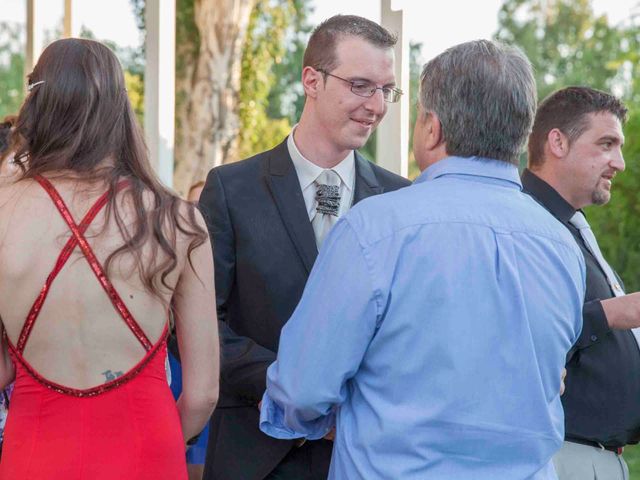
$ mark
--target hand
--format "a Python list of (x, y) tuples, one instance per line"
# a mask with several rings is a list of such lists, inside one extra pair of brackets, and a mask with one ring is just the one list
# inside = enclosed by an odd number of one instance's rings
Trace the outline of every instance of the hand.
[(560, 393), (561, 397), (564, 394), (565, 390), (565, 383), (564, 381), (566, 377), (567, 373), (567, 372), (566, 368), (563, 368), (561, 376)]
[(261, 411), (262, 401), (259, 401), (259, 402), (257, 406), (258, 410)]
[(335, 439), (336, 430), (334, 426), (323, 438), (326, 440), (332, 441), (336, 440)]

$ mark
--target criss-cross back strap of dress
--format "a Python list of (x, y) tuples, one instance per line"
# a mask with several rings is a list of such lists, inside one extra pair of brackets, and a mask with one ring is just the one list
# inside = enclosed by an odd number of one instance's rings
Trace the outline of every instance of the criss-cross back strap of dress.
[(130, 183), (126, 180), (119, 182), (114, 192), (107, 191), (101, 195), (89, 210), (80, 223), (77, 225), (64, 201), (53, 185), (45, 177), (37, 176), (35, 178), (49, 195), (62, 217), (70, 228), (72, 235), (63, 248), (52, 270), (46, 280), (28, 315), (16, 345), (17, 352), (22, 353), (38, 316), (49, 292), (52, 283), (62, 269), (76, 247), (79, 245), (93, 272), (119, 314), (144, 348), (148, 352), (153, 346), (124, 303), (105, 273), (102, 266), (85, 238), (84, 233), (92, 221), (107, 203), (110, 197), (110, 192), (114, 195)]

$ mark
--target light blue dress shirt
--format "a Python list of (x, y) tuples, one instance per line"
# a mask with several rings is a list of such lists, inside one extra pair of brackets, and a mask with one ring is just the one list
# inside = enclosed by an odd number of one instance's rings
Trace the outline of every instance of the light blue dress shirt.
[(362, 201), (335, 225), (323, 246), (295, 312), (282, 331), (277, 361), (269, 367), (260, 425), (263, 432), (278, 438), (321, 439), (335, 424), (337, 429), (329, 478), (338, 480), (377, 479), (402, 480), (493, 480), (556, 479), (550, 458), (563, 442), (564, 420), (559, 394), (561, 373), (567, 353), (581, 331), (585, 275), (583, 256), (567, 229), (522, 191), (516, 167), (491, 159), (450, 157), (433, 164), (409, 187)]

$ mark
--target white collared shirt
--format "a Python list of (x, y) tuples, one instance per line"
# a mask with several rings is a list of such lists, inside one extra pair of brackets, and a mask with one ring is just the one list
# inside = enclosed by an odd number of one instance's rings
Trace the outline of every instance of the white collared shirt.
[[(287, 140), (287, 147), (296, 171), (309, 217), (311, 221), (316, 213), (317, 202), (315, 198), (316, 194), (316, 190), (314, 186), (314, 182), (321, 173), (325, 170), (304, 157), (295, 144), (294, 137), (294, 133), (296, 126), (294, 126)], [(355, 158), (354, 151), (350, 151), (346, 157), (331, 169), (339, 175), (341, 181), (340, 186), (341, 203), (340, 201), (339, 218), (343, 215), (350, 209), (353, 199), (355, 180)]]

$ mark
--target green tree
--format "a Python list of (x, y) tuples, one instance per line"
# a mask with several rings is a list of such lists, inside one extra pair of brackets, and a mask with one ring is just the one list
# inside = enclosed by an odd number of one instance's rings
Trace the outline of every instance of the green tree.
[(24, 49), (22, 35), (22, 30), (20, 25), (7, 22), (0, 22), (0, 119), (7, 115), (17, 114), (24, 97), (26, 80), (24, 76)]
[(606, 15), (595, 16), (590, 0), (506, 0), (498, 12), (498, 30), (494, 37), (501, 41), (519, 46), (526, 53), (534, 67), (539, 97), (543, 98), (556, 89), (569, 85), (588, 85), (595, 88), (611, 89), (623, 83), (623, 68), (629, 53), (629, 38), (636, 30), (634, 26), (628, 28), (610, 25)]
[[(274, 145), (288, 132), (301, 104), (300, 95), (291, 79), (297, 76), (293, 69), (297, 68), (295, 57), (301, 54), (300, 45), (309, 30), (306, 19), (310, 9), (308, 0), (251, 0), (242, 2), (243, 8), (251, 4), (248, 29), (235, 29), (230, 18), (218, 18), (222, 12), (212, 0), (176, 0), (176, 170), (174, 181), (179, 190), (202, 176), (213, 164), (236, 160)], [(215, 121), (202, 130), (202, 114), (198, 123), (193, 122), (194, 112), (203, 104), (218, 108)], [(144, 0), (130, 0), (140, 28), (144, 33)], [(234, 31), (242, 37), (241, 56), (224, 49), (239, 37), (235, 34), (229, 37)], [(203, 27), (201, 11), (206, 8), (211, 15), (212, 27)], [(239, 87), (236, 91), (236, 64), (229, 59), (241, 58)], [(204, 133), (221, 147), (212, 149), (206, 140), (198, 140)], [(221, 96), (218, 100), (201, 96), (209, 88), (211, 94)], [(198, 104), (194, 105), (194, 94), (199, 98)], [(214, 38), (202, 39), (205, 34)], [(203, 62), (203, 47), (206, 58)], [(189, 149), (186, 144), (195, 146)]]
[(270, 90), (267, 102), (267, 114), (269, 118), (287, 118), (290, 124), (295, 124), (300, 118), (305, 100), (304, 91), (300, 80), (301, 76), (304, 53), (312, 28), (307, 19), (312, 12), (311, 4), (306, 0), (292, 0), (291, 5), (291, 21), (287, 29), (284, 40), (286, 52), (279, 56), (272, 69), (274, 82)]
[(292, 123), (296, 122), (301, 111), (304, 98), (300, 83), (301, 58), (304, 50), (305, 35), (309, 30), (306, 21), (309, 10), (306, 2), (299, 0), (264, 0), (257, 2), (252, 12), (243, 49), (239, 112), (241, 123), (239, 157), (243, 158), (273, 147), (289, 133)]

